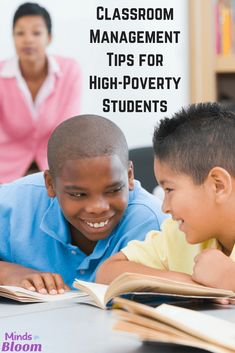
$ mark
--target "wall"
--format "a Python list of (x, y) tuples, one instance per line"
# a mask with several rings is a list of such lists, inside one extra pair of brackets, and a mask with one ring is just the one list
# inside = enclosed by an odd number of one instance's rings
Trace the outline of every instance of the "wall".
[[(170, 114), (189, 102), (189, 84), (188, 25), (188, 0), (147, 0), (143, 1), (123, 0), (116, 1), (112, 0), (89, 0), (82, 2), (75, 0), (60, 1), (52, 0), (39, 0), (40, 4), (45, 6), (51, 14), (53, 22), (53, 30), (54, 38), (49, 50), (50, 52), (73, 57), (79, 61), (83, 76), (82, 113), (95, 113), (108, 117), (116, 122), (123, 130), (127, 138), (130, 147), (150, 145), (153, 127), (159, 118)], [(131, 30), (153, 31), (164, 30), (181, 30), (180, 42), (176, 44), (89, 44), (89, 33), (91, 28), (105, 30), (123, 30), (127, 32)], [(155, 77), (160, 76), (181, 76), (181, 81), (178, 90), (171, 89), (157, 90), (130, 89), (106, 90), (89, 90), (89, 75), (122, 77), (122, 75)], [(98, 5), (112, 9), (118, 4), (119, 8), (126, 7), (159, 7), (174, 8), (174, 21), (168, 21), (110, 21), (97, 21), (96, 16), (96, 9)], [(105, 96), (111, 99), (122, 99), (141, 100), (166, 99), (168, 103), (167, 113), (158, 112), (144, 113), (103, 113), (102, 108), (102, 101)], [(11, 35), (11, 23), (13, 14), (16, 8), (23, 1), (13, 0), (0, 0), (0, 59), (6, 58), (14, 54), (14, 50)], [(123, 53), (131, 53), (138, 57), (139, 53), (163, 53), (164, 61), (164, 67), (148, 66), (140, 67), (136, 64), (133, 68), (126, 65), (119, 67), (109, 66), (106, 52)]]

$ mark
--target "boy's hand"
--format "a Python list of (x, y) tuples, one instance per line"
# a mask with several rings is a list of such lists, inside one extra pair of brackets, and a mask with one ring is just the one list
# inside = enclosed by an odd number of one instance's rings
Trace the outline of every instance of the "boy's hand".
[(44, 294), (61, 294), (70, 289), (64, 282), (61, 275), (53, 273), (45, 272), (41, 272), (28, 268), (18, 265), (13, 264), (9, 264), (5, 278), (1, 282), (2, 285), (9, 285), (22, 287), (29, 290), (38, 292)]
[(203, 251), (198, 255), (194, 259), (195, 263), (192, 276), (192, 279), (197, 282), (206, 286), (217, 288), (227, 289), (235, 291), (235, 264), (229, 257), (225, 255), (220, 251), (216, 249), (208, 249)]
[(41, 293), (44, 294), (63, 294), (66, 290), (70, 289), (63, 281), (61, 275), (54, 273), (43, 272), (39, 272), (33, 273), (31, 272), (26, 275), (24, 275), (20, 278), (19, 279), (19, 286), (32, 291), (36, 291)]

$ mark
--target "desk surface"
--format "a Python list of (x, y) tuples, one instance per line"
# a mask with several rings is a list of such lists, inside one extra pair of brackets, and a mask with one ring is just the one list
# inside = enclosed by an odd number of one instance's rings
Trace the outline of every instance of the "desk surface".
[[(26, 340), (25, 343), (41, 344), (42, 352), (47, 353), (154, 353), (168, 353), (172, 352), (177, 353), (200, 353), (204, 351), (187, 347), (153, 344), (142, 344), (137, 338), (122, 333), (112, 332), (112, 323), (113, 319), (111, 311), (106, 311), (90, 306), (76, 303), (76, 299), (62, 302), (33, 304), (20, 304), (0, 298), (0, 353), (2, 350), (2, 346), (6, 334), (11, 335), (23, 334), (32, 335), (32, 341)], [(235, 323), (235, 305), (226, 306), (216, 305), (211, 305), (198, 308), (209, 314), (231, 321)], [(14, 343), (17, 344), (17, 339)]]

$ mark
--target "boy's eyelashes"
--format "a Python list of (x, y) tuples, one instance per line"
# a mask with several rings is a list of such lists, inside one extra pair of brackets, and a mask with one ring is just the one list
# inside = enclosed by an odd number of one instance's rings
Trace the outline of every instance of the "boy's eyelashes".
[(76, 193), (67, 192), (68, 195), (75, 198), (81, 198), (86, 196), (86, 194), (84, 193), (80, 193), (76, 192)]
[[(88, 193), (82, 192), (67, 192), (68, 195), (75, 198), (82, 198), (88, 196)], [(120, 192), (124, 187), (124, 185), (117, 187), (113, 189), (108, 190), (104, 193), (107, 194), (114, 194)]]
[(173, 188), (166, 188), (164, 189), (165, 193), (169, 193), (173, 191)]
[(113, 189), (107, 191), (107, 193), (115, 193), (121, 191), (124, 187), (126, 185), (122, 185), (117, 187), (116, 187)]

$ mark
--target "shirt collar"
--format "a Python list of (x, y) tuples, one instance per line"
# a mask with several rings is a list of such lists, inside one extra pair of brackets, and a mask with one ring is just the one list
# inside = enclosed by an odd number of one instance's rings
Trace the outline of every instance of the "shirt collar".
[(48, 61), (48, 70), (49, 74), (56, 74), (57, 76), (61, 76), (62, 72), (60, 67), (58, 63), (53, 56), (50, 55), (47, 57)]
[(138, 180), (134, 180), (134, 189), (129, 191), (128, 205), (129, 204), (137, 197), (137, 195), (139, 192), (141, 188), (141, 185), (139, 181)]
[(62, 212), (58, 202), (58, 200), (55, 196), (55, 198), (52, 198), (50, 204), (43, 217), (41, 222), (40, 227), (43, 231), (52, 237), (64, 244), (69, 244), (71, 241), (71, 237), (68, 224)]
[[(22, 77), (22, 75), (19, 66), (19, 61), (17, 57), (14, 57), (10, 59), (5, 61), (0, 72), (0, 76), (6, 78), (11, 78), (15, 77), (17, 78)], [(62, 72), (60, 67), (58, 63), (53, 56), (49, 55), (48, 57), (47, 55), (48, 63), (48, 76), (50, 75), (54, 75), (61, 76)]]

